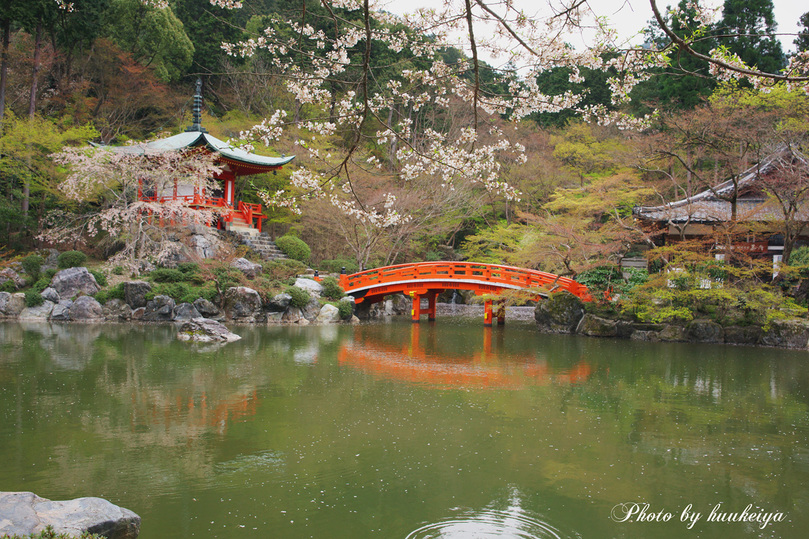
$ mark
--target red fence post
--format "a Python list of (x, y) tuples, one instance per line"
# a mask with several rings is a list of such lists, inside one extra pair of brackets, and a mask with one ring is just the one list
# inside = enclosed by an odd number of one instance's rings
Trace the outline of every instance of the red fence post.
[(486, 300), (484, 303), (484, 326), (488, 327), (492, 326), (492, 300)]
[(417, 323), (420, 321), (421, 311), (421, 297), (418, 293), (412, 292), (410, 294), (412, 298), (412, 308), (411, 310), (412, 322)]

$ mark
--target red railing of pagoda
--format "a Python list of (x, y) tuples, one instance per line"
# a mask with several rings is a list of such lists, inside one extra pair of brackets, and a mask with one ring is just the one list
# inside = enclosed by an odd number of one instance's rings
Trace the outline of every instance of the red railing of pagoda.
[(419, 290), (468, 289), (480, 294), (495, 293), (504, 289), (528, 289), (537, 290), (537, 296), (560, 290), (566, 290), (586, 301), (592, 300), (586, 286), (571, 279), (545, 272), (515, 267), (467, 262), (421, 262), (389, 266), (347, 275), (340, 275), (340, 286), (349, 294), (365, 291), (364, 297), (368, 297)]
[(213, 209), (217, 209), (220, 213), (222, 222), (232, 222), (235, 214), (240, 214), (243, 219), (251, 226), (253, 226), (253, 220), (257, 219), (256, 228), (261, 233), (262, 224), (262, 220), (267, 218), (262, 213), (262, 204), (246, 203), (239, 200), (236, 210), (232, 208), (223, 197), (207, 197), (196, 194), (193, 195), (140, 196), (140, 200), (145, 202), (164, 203), (179, 201), (184, 204), (189, 206), (206, 207)]

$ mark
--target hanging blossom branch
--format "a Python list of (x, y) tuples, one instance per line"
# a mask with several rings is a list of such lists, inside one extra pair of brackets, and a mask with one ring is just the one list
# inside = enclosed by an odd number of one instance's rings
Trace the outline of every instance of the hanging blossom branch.
[[(787, 68), (781, 73), (771, 73), (758, 70), (748, 66), (735, 54), (731, 53), (726, 46), (720, 46), (712, 50), (708, 56), (694, 50), (691, 46), (691, 42), (702, 35), (706, 27), (712, 23), (717, 10), (702, 7), (696, 2), (690, 2), (686, 5), (686, 9), (693, 10), (700, 25), (692, 34), (691, 38), (683, 38), (673, 32), (660, 12), (655, 0), (649, 0), (656, 22), (671, 41), (670, 49), (675, 45), (682, 51), (690, 55), (703, 60), (709, 63), (711, 74), (721, 80), (728, 80), (734, 78), (746, 78), (756, 89), (765, 89), (774, 82), (786, 82), (790, 89), (799, 89), (809, 94), (809, 52), (805, 51), (790, 57)], [(671, 14), (677, 15), (680, 10), (674, 9)]]
[[(246, 57), (265, 52), (306, 117), (296, 122), (315, 138), (342, 133), (348, 142), (340, 159), (326, 167), (334, 156), (316, 148), (324, 145), (301, 141), (299, 146), (324, 165), (323, 172), (297, 170), (291, 178), (297, 197), (280, 192), (265, 195), (266, 203), (294, 206), (300, 197), (335, 199), (346, 193), (353, 194), (350, 168), (372, 165), (360, 154), (363, 141), (390, 145), (390, 160), (404, 179), (432, 174), (444, 188), (451, 189), (455, 181), (472, 182), (512, 199), (518, 195), (501, 177), (499, 163), (507, 154), (520, 154), (525, 150), (518, 144), (510, 143), (501, 130), (488, 129), (484, 138), (477, 131), (504, 118), (516, 121), (539, 112), (553, 112), (576, 107), (583, 96), (569, 92), (558, 96), (545, 95), (536, 84), (537, 75), (556, 67), (570, 67), (572, 80), (581, 81), (580, 66), (615, 71), (613, 87), (622, 99), (644, 77), (629, 73), (648, 67), (650, 54), (628, 51), (616, 58), (613, 35), (602, 20), (593, 22), (603, 43), (585, 51), (576, 51), (564, 43), (564, 31), (588, 24), (592, 15), (581, 0), (566, 3), (563, 16), (553, 9), (543, 21), (516, 9), (512, 1), (490, 2), (483, 0), (445, 1), (436, 9), (423, 9), (401, 18), (379, 10), (371, 0), (321, 0), (323, 18), (331, 20), (334, 28), (327, 33), (307, 23), (318, 15), (307, 6), (305, 20), (277, 20), (260, 34), (244, 41), (222, 45), (229, 55)], [(482, 85), (480, 50), (505, 56), (528, 73), (519, 76), (516, 69), (499, 75), (504, 91), (497, 92)], [(242, 138), (271, 143), (292, 123), (282, 110), (242, 134)], [(471, 129), (436, 129), (426, 123), (439, 124), (453, 104), (465, 103), (472, 116)], [(450, 64), (443, 62), (441, 52), (454, 44), (453, 35), (464, 35), (472, 57)], [(382, 64), (370, 55), (385, 49), (408, 61), (403, 69)], [(479, 24), (494, 25), (495, 35), (478, 39), (476, 29)], [(350, 212), (370, 211), (355, 194)], [(364, 217), (382, 222), (391, 221), (368, 214)], [(369, 135), (369, 127), (375, 127), (376, 137)], [(636, 126), (624, 118), (622, 126)]]
[[(133, 262), (139, 258), (148, 255), (159, 258), (168, 246), (165, 227), (157, 226), (161, 223), (211, 223), (217, 216), (216, 211), (192, 208), (187, 199), (196, 194), (202, 197), (209, 197), (218, 184), (212, 178), (222, 170), (214, 164), (215, 156), (206, 152), (155, 152), (142, 145), (135, 145), (122, 152), (115, 152), (102, 148), (65, 148), (51, 158), (68, 171), (67, 178), (58, 186), (61, 192), (80, 207), (89, 205), (92, 209), (85, 214), (55, 215), (53, 226), (41, 239), (56, 243), (75, 242), (85, 234), (91, 237), (103, 232), (126, 243), (125, 248), (115, 256), (116, 260)], [(178, 192), (186, 195), (186, 199), (174, 195)]]

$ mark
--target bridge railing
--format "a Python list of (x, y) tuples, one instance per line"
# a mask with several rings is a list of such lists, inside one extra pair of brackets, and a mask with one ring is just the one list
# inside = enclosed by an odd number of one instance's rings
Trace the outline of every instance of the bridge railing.
[(587, 287), (571, 279), (540, 271), (508, 266), (466, 262), (422, 262), (389, 266), (347, 275), (341, 275), (340, 284), (347, 293), (403, 281), (439, 281), (443, 280), (454, 281), (482, 281), (507, 288), (540, 289), (550, 290), (557, 289), (564, 289), (586, 300), (590, 299)]

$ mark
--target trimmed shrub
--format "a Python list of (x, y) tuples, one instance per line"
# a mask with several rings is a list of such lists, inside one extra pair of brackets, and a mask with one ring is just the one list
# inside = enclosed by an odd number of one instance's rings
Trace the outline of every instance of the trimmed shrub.
[(0, 284), (0, 292), (2, 292), (15, 293), (17, 290), (16, 285), (13, 280), (8, 280)]
[(184, 274), (191, 275), (195, 274), (199, 272), (199, 264), (192, 262), (185, 262), (178, 264), (177, 269)]
[(345, 267), (347, 273), (355, 273), (359, 271), (359, 267), (355, 259), (334, 259), (332, 260), (323, 260), (319, 265), (319, 269), (332, 273), (340, 273), (343, 267)]
[(276, 246), (287, 256), (292, 259), (299, 261), (305, 264), (308, 263), (311, 253), (311, 248), (302, 240), (294, 236), (286, 235), (279, 238), (275, 241)]
[(32, 285), (32, 289), (40, 293), (46, 289), (50, 284), (50, 279), (45, 278), (41, 278)]
[(186, 279), (186, 275), (178, 269), (158, 268), (149, 273), (149, 277), (153, 282), (162, 283), (175, 283), (184, 281)]
[(97, 270), (88, 270), (95, 279), (98, 285), (101, 287), (107, 286), (108, 283), (106, 275), (102, 272)]
[(84, 265), (87, 259), (87, 255), (79, 251), (66, 251), (66, 252), (59, 254), (57, 258), (57, 264), (60, 269), (65, 269), (75, 267), (80, 267)]
[(94, 295), (95, 299), (102, 305), (108, 301), (112, 299), (118, 299), (125, 300), (124, 283), (119, 283), (113, 287), (108, 289), (101, 290)]
[(25, 303), (27, 307), (35, 307), (43, 304), (45, 300), (38, 291), (31, 289), (25, 292)]
[(338, 301), (337, 306), (340, 317), (342, 320), (346, 320), (350, 319), (353, 315), (353, 305), (349, 300), (343, 300), (339, 302)]
[(281, 259), (265, 263), (263, 269), (263, 273), (269, 278), (273, 280), (284, 281), (301, 273), (303, 273), (306, 269), (306, 265), (297, 260), (287, 259)]
[(49, 281), (50, 280), (54, 277), (57, 272), (57, 269), (53, 268), (48, 268), (44, 273), (45, 277), (47, 277)]
[(21, 263), (23, 268), (27, 274), (31, 277), (32, 281), (36, 281), (39, 280), (40, 276), (41, 267), (44, 261), (42, 257), (38, 255), (30, 255), (22, 259)]
[(322, 295), (323, 296), (329, 299), (338, 300), (345, 295), (345, 291), (340, 286), (337, 279), (331, 276), (323, 279), (320, 284), (323, 288)]
[(306, 291), (298, 287), (294, 286), (290, 286), (284, 291), (291, 296), (290, 306), (291, 305), (295, 307), (302, 308), (306, 306), (311, 300), (310, 294)]
[(112, 273), (115, 275), (123, 275), (124, 273), (124, 268), (121, 266), (115, 266), (114, 268), (113, 266)]

